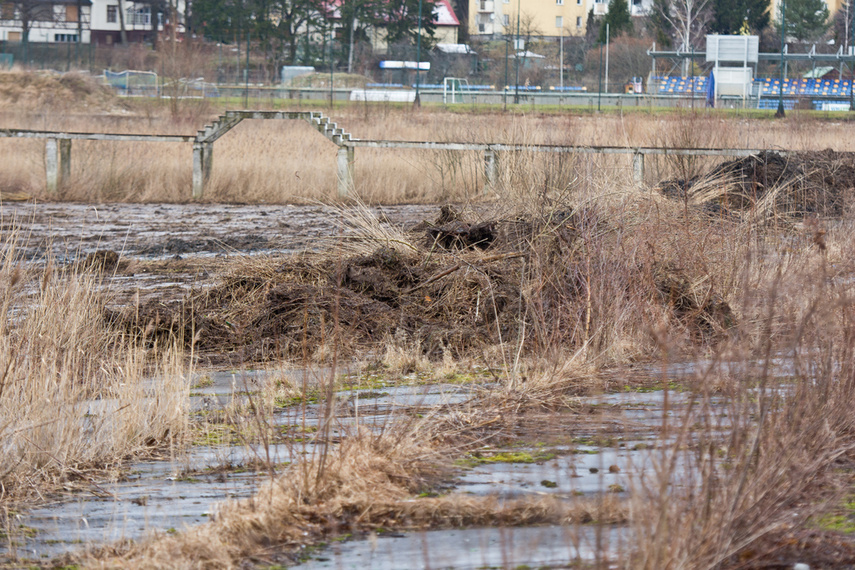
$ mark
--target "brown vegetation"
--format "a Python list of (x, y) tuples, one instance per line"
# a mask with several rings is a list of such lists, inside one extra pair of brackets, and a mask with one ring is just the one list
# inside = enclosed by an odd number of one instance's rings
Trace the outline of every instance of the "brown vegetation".
[[(60, 269), (49, 261), (45, 268), (28, 267), (16, 251), (17, 236), (10, 238), (0, 252), (0, 432), (0, 500), (19, 499), (28, 494), (38, 494), (55, 484), (79, 480), (90, 481), (89, 469), (118, 469), (125, 459), (181, 442), (187, 419), (186, 399), (188, 387), (183, 371), (183, 355), (180, 348), (167, 341), (167, 345), (154, 345), (149, 353), (134, 340), (103, 323), (104, 299), (99, 290), (97, 272)], [(159, 379), (146, 383), (148, 374), (156, 374)]]
[[(739, 119), (739, 128), (715, 115), (683, 112), (599, 116), (560, 114), (445, 113), (426, 109), (418, 112), (383, 106), (354, 105), (334, 111), (333, 119), (356, 137), (386, 139), (603, 145), (700, 146), (852, 151), (845, 125), (795, 117), (784, 124), (756, 119)], [(204, 200), (215, 202), (299, 203), (314, 200), (330, 201), (336, 196), (335, 146), (302, 123), (273, 121), (244, 122), (216, 143), (211, 181)], [(185, 202), (190, 200), (191, 156), (189, 145), (178, 143), (126, 143), (74, 141), (71, 180), (58, 196), (65, 200), (86, 201)], [(382, 150), (359, 149), (356, 154), (356, 196), (365, 203), (426, 203), (478, 200), (484, 195), (483, 158), (479, 152)], [(78, 107), (62, 113), (49, 106), (31, 114), (9, 110), (0, 117), (0, 127), (99, 132), (181, 134), (191, 135), (220, 113), (207, 101), (187, 101), (175, 116), (151, 102), (136, 102), (134, 112), (109, 112), (94, 117)], [(630, 184), (630, 160), (626, 157), (562, 157), (504, 153), (500, 158), (500, 186), (538, 188), (548, 191), (577, 190), (593, 183)], [(39, 199), (50, 199), (44, 192), (43, 145), (41, 141), (0, 139), (0, 150), (7, 159), (0, 171), (0, 190), (26, 192)], [(664, 179), (690, 180), (713, 169), (720, 160), (687, 157), (647, 158), (648, 182), (654, 183)], [(538, 166), (522, 170), (528, 178), (522, 181), (516, 164), (519, 160)]]
[[(540, 117), (472, 117), (366, 109), (343, 111), (348, 129), (362, 136), (583, 143), (662, 140), (670, 135), (672, 144), (779, 146), (814, 151), (783, 162), (772, 154), (716, 165), (704, 160), (652, 160), (650, 176), (677, 179), (662, 194), (631, 185), (625, 164), (508, 152), (494, 199), (480, 199), (480, 156), (414, 155), (403, 169), (390, 155), (364, 153), (359, 195), (370, 201), (459, 199), (462, 203), (415, 227), (399, 228), (358, 206), (344, 206), (354, 231), (330, 238), (321, 252), (244, 259), (180, 302), (144, 302), (109, 311), (94, 290), (93, 265), (108, 270), (114, 260), (107, 254), (90, 258), (83, 273), (26, 270), (10, 249), (0, 275), (7, 285), (0, 340), (1, 465), (15, 465), (0, 482), (15, 491), (33, 480), (54, 481), (176, 439), (186, 420), (186, 387), (171, 373), (156, 404), (143, 396), (140, 379), (162, 349), (178, 341), (191, 355), (230, 365), (284, 360), (331, 365), (330, 382), (321, 384), (317, 450), (272, 479), (252, 500), (223, 505), (213, 521), (177, 535), (103, 548), (84, 562), (105, 567), (234, 567), (244, 563), (290, 562), (300, 546), (348, 532), (466, 525), (623, 523), (632, 530), (615, 563), (630, 568), (739, 568), (807, 561), (830, 565), (852, 562), (852, 545), (843, 540), (828, 554), (809, 528), (812, 519), (846, 494), (855, 444), (852, 408), (855, 325), (850, 283), (852, 156), (818, 151), (837, 130), (811, 137), (810, 126), (794, 120), (786, 134), (780, 126), (750, 122), (740, 134), (711, 116), (562, 118)], [(634, 366), (661, 364), (665, 403), (654, 447), (655, 468), (634, 477), (627, 502), (603, 493), (600, 497), (502, 501), (461, 496), (421, 497), (452, 474), (448, 460), (486, 444), (507, 444), (520, 436), (530, 442), (600, 428), (600, 408), (580, 406), (576, 396), (657, 377)], [(394, 418), (379, 435), (358, 428), (330, 437), (339, 415), (332, 376), (344, 358), (393, 363), (398, 370), (483, 362), (495, 381), (467, 403)], [(290, 168), (316, 197), (326, 197), (331, 184), (321, 171), (332, 150), (307, 167), (304, 153), (326, 142), (303, 126), (284, 127), (305, 138), (284, 162), (247, 158), (259, 135), (273, 147), (282, 141), (281, 126), (244, 124), (216, 156), (239, 150), (244, 161), (217, 163), (212, 198), (296, 200)], [(176, 180), (190, 173), (162, 148), (138, 149), (144, 160), (163, 160), (162, 177), (152, 182), (136, 162), (84, 157), (92, 188), (73, 182), (66, 196), (95, 199), (175, 197)], [(687, 396), (679, 407), (669, 402), (669, 362), (694, 358), (696, 374), (678, 379)], [(117, 401), (115, 412), (81, 421), (81, 408), (94, 396)], [(250, 401), (261, 434), (272, 405)], [(134, 127), (181, 131), (155, 115)], [(127, 169), (107, 194), (103, 176), (119, 167)], [(56, 401), (67, 402), (66, 413), (56, 418)]]

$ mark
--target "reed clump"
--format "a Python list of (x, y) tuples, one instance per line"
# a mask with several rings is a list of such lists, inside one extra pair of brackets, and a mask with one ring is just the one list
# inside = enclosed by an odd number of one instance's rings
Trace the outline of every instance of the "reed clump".
[(54, 485), (74, 480), (88, 481), (89, 470), (116, 469), (127, 459), (168, 446), (181, 444), (187, 420), (187, 386), (181, 347), (157, 345), (148, 350), (104, 320), (104, 299), (97, 271), (64, 269), (49, 260), (43, 265), (26, 264), (16, 250), (17, 235), (4, 242), (0, 255), (0, 369), (0, 483), (3, 500), (35, 496)]

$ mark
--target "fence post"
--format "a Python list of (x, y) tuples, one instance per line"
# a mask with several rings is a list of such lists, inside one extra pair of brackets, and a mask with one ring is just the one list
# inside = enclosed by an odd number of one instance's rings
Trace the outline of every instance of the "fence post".
[(632, 166), (633, 170), (633, 180), (636, 185), (641, 186), (644, 182), (644, 154), (637, 149), (633, 154), (633, 162)]
[(55, 194), (58, 188), (59, 172), (59, 164), (60, 158), (58, 150), (58, 140), (54, 138), (47, 138), (45, 146), (45, 158), (46, 186), (47, 192), (51, 194)]
[(484, 152), (485, 168), (485, 184), (484, 193), (494, 189), (497, 181), (497, 159), (495, 151), (489, 148)]
[(347, 197), (348, 193), (353, 186), (353, 166), (354, 162), (355, 148), (351, 146), (339, 146), (337, 153), (337, 167), (338, 197), (342, 199)]
[(58, 187), (62, 188), (69, 183), (71, 175), (71, 161), (72, 139), (62, 139), (57, 142), (59, 142), (59, 168)]

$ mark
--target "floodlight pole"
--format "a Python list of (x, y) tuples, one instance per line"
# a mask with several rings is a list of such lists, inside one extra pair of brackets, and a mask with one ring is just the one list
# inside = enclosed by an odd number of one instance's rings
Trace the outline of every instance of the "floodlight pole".
[(246, 55), (245, 78), (245, 87), (244, 108), (248, 108), (249, 79), (250, 52), (250, 38), (252, 32), (248, 31), (246, 41)]
[(518, 0), (517, 27), (515, 46), (515, 87), (514, 104), (519, 104), (519, 54), (517, 50), (519, 49), (520, 23), (521, 4), (521, 0)]
[(418, 28), (417, 47), (416, 70), (416, 80), (414, 106), (416, 107), (420, 107), (420, 96), (419, 92), (420, 88), (420, 55), (421, 35), (422, 13), (422, 0), (419, 0), (418, 17)]
[(507, 109), (507, 103), (508, 81), (508, 70), (509, 48), (510, 39), (506, 34), (505, 40), (506, 46), (505, 69), (505, 77), (503, 93), (503, 101), (504, 111), (508, 110)]
[(599, 113), (601, 110), (602, 80), (602, 64), (603, 60), (602, 43), (600, 43), (599, 56), (598, 87), (597, 109)]
[[(855, 54), (855, 10), (853, 10), (853, 0), (849, 0), (849, 11), (852, 16), (850, 27), (852, 35), (852, 40), (847, 48)], [(849, 96), (850, 102), (850, 111), (855, 111), (855, 99), (853, 99), (853, 82), (855, 82), (855, 61), (850, 61), (850, 69), (851, 71)]]
[(784, 66), (784, 50), (786, 43), (786, 31), (785, 20), (786, 0), (782, 0), (781, 19), (781, 48), (780, 71), (779, 100), (775, 118), (785, 118), (785, 111), (783, 101)]
[(563, 48), (563, 16), (562, 18), (562, 27), (560, 28), (559, 45), (559, 65), (560, 87), (560, 91), (563, 95), (564, 89), (564, 80), (563, 65), (564, 61)]
[(333, 50), (334, 28), (334, 23), (330, 33), (330, 45), (329, 49), (330, 67), (330, 107), (332, 110), (334, 101), (334, 67)]

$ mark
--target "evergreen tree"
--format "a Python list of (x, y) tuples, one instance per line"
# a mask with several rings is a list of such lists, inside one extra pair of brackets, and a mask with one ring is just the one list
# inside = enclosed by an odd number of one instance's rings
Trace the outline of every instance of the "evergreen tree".
[[(785, 32), (787, 37), (801, 42), (820, 39), (830, 27), (829, 16), (829, 11), (823, 0), (788, 0), (786, 4), (785, 23), (786, 28)], [(781, 27), (781, 8), (784, 3), (779, 3), (775, 25), (779, 32)]]
[(609, 6), (608, 12), (600, 26), (599, 35), (599, 43), (606, 43), (606, 24), (609, 24), (609, 35), (610, 39), (616, 38), (623, 33), (630, 33), (632, 30), (632, 23), (627, 0), (611, 0)]
[(653, 0), (653, 7), (649, 16), (649, 26), (656, 40), (657, 45), (663, 47), (671, 47), (673, 42), (674, 30), (672, 23), (666, 15), (670, 14), (671, 10), (671, 4), (670, 0)]
[(585, 43), (588, 48), (592, 47), (598, 41), (602, 19), (595, 16), (593, 8), (591, 8), (588, 13), (586, 21), (585, 34)]
[(738, 34), (746, 21), (751, 31), (758, 34), (769, 25), (770, 0), (712, 0), (712, 7), (715, 15), (710, 25), (710, 32), (720, 34)]

